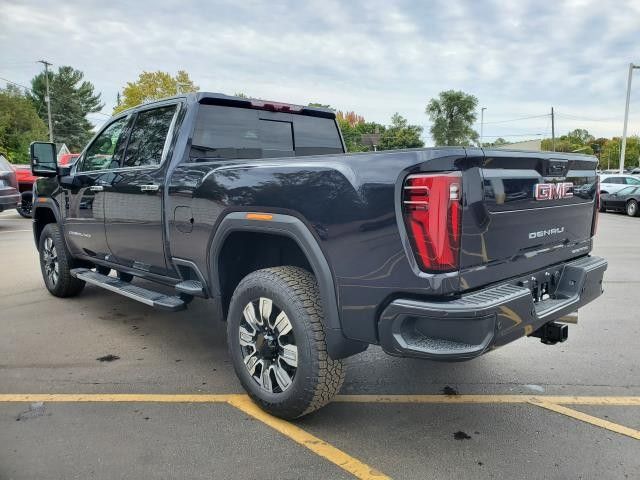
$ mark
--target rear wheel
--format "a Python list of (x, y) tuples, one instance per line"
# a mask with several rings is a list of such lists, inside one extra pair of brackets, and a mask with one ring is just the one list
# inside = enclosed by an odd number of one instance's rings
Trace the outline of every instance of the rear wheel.
[(55, 296), (60, 297), (69, 297), (77, 295), (84, 289), (85, 282), (76, 278), (71, 275), (70, 271), (74, 266), (74, 261), (67, 249), (57, 224), (51, 223), (45, 226), (40, 236), (39, 243), (39, 253), (41, 269), (45, 284), (49, 292)]
[(327, 404), (338, 392), (344, 380), (345, 370), (341, 361), (330, 358), (327, 352), (323, 322), (323, 313), (317, 284), (313, 275), (307, 271), (298, 267), (287, 266), (264, 269), (251, 273), (242, 280), (234, 292), (229, 309), (227, 332), (228, 343), (235, 371), (248, 394), (266, 411), (282, 418), (291, 419), (303, 416)]
[(16, 209), (19, 214), (24, 218), (32, 218), (32, 197), (24, 195), (22, 198), (20, 203)]
[(638, 214), (638, 202), (635, 200), (631, 200), (627, 202), (626, 207), (626, 212), (628, 216), (633, 217), (637, 216)]

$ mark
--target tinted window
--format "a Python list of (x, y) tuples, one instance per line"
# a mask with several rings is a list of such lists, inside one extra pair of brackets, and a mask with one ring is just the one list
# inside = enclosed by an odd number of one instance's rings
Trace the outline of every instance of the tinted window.
[(635, 178), (626, 177), (625, 180), (627, 185), (640, 185), (640, 180)]
[(296, 156), (327, 154), (343, 153), (342, 146), (334, 119), (303, 116), (297, 116), (294, 122), (294, 126), (296, 149)]
[(192, 158), (203, 159), (217, 158), (224, 159), (252, 159), (334, 153), (343, 153), (337, 129), (334, 120), (293, 114), (220, 106), (202, 105), (199, 111), (193, 138)]
[(78, 167), (78, 171), (90, 171), (117, 168), (119, 167), (126, 141), (126, 136), (124, 133), (129, 117), (124, 117), (115, 121), (104, 130), (97, 137), (88, 148), (85, 154), (84, 159)]
[(124, 164), (125, 167), (150, 166), (157, 165), (161, 162), (165, 143), (174, 114), (176, 110), (176, 105), (149, 110), (143, 111), (137, 114), (131, 133), (125, 157)]

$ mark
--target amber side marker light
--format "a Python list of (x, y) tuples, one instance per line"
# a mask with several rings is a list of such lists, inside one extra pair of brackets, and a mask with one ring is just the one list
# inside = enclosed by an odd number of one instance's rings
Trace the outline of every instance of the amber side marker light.
[(273, 215), (271, 214), (255, 213), (247, 213), (245, 217), (247, 219), (252, 220), (269, 221), (273, 219)]
[(44, 203), (46, 202), (46, 198), (42, 197), (40, 197), (39, 199), (38, 197), (38, 202), (40, 203)]

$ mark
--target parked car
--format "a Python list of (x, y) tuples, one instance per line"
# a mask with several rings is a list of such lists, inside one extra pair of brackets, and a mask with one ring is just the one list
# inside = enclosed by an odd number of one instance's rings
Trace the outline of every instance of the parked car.
[(602, 194), (601, 199), (600, 208), (602, 212), (609, 210), (623, 212), (632, 217), (637, 216), (639, 212), (640, 198), (640, 186), (628, 186), (612, 194)]
[(80, 156), (80, 154), (76, 153), (71, 153), (69, 154), (65, 154), (61, 155), (58, 159), (58, 165), (65, 166), (73, 164)]
[(639, 177), (627, 174), (602, 174), (600, 177), (600, 190), (601, 194), (610, 194), (615, 193), (629, 185), (636, 186), (640, 186), (640, 179)]
[(14, 209), (18, 206), (20, 198), (20, 194), (18, 190), (18, 184), (16, 178), (16, 174), (11, 164), (6, 159), (4, 156), (0, 155), (0, 212), (10, 209)]
[(637, 168), (632, 169), (630, 173), (633, 175), (639, 175), (640, 173), (640, 167), (635, 167)]
[(34, 176), (31, 171), (30, 165), (12, 165), (15, 171), (18, 184), (18, 187), (21, 197), (17, 210), (20, 215), (25, 218), (31, 218), (32, 214), (32, 195), (33, 185), (38, 177)]
[[(196, 297), (211, 299), (212, 317), (225, 320), (231, 361), (243, 387), (264, 410), (284, 418), (297, 418), (324, 406), (339, 391), (345, 375), (344, 359), (378, 343), (390, 355), (446, 361), (470, 360), (524, 336), (533, 336), (550, 345), (567, 339), (568, 326), (558, 322), (601, 295), (606, 260), (590, 255), (597, 222), (597, 158), (580, 154), (452, 147), (346, 154), (334, 111), (209, 93), (195, 93), (146, 104), (118, 114), (104, 125), (71, 168), (55, 165), (55, 144), (35, 143), (31, 146), (33, 173), (45, 177), (36, 181), (33, 227), (44, 283), (52, 296), (77, 296), (88, 283), (159, 309), (182, 310)], [(148, 280), (159, 287), (131, 285), (131, 276)], [(162, 293), (160, 285), (172, 287), (174, 293)], [(119, 272), (118, 278), (106, 275), (110, 269)]]

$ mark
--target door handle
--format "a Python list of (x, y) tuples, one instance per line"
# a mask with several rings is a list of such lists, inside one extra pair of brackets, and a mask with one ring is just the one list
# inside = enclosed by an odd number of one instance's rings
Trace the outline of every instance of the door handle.
[(90, 187), (90, 190), (94, 192), (100, 192), (104, 190), (104, 187), (99, 185), (95, 185)]
[(153, 184), (149, 184), (147, 185), (142, 185), (140, 186), (140, 190), (144, 192), (154, 192), (159, 190), (159, 185)]

